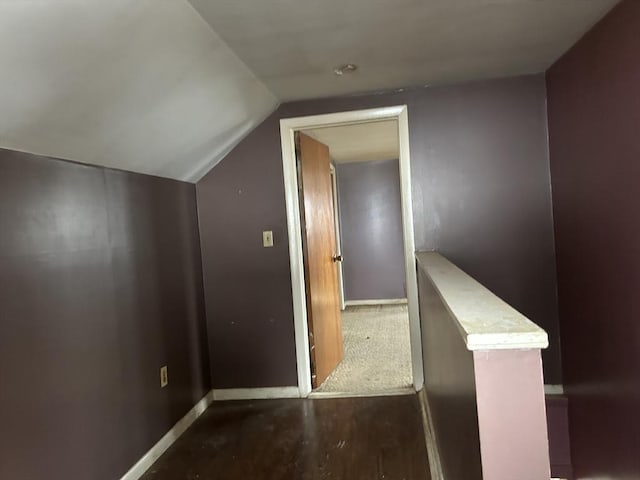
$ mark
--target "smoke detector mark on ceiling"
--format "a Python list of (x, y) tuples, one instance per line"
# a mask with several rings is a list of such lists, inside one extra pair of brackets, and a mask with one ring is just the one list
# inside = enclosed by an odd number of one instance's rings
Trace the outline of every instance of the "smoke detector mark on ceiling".
[(349, 63), (336, 67), (333, 71), (336, 76), (342, 76), (346, 74), (351, 74), (355, 72), (358, 68), (358, 66), (354, 64), (350, 63)]

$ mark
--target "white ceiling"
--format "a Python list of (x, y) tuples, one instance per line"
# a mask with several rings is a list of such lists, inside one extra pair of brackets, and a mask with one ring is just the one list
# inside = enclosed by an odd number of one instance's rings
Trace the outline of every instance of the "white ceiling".
[[(544, 71), (618, 1), (616, 0), (251, 0), (190, 0), (202, 16), (281, 101), (428, 84), (439, 84)], [(360, 67), (355, 74), (338, 78), (332, 73), (334, 66), (353, 62)]]
[(342, 126), (321, 128), (306, 130), (304, 132), (329, 147), (331, 158), (337, 163), (345, 163), (397, 159), (399, 155), (398, 126), (397, 120), (381, 121), (346, 125)]
[(186, 0), (0, 0), (0, 147), (20, 150), (88, 163), (185, 180), (197, 180), (228, 152), (239, 140), (277, 106), (277, 100), (202, 19)]
[[(494, 77), (543, 71), (574, 42), (618, 0), (190, 0), (197, 10), (186, 0), (0, 0), (0, 147), (189, 181), (197, 181), (283, 100)], [(352, 61), (361, 67), (354, 75), (338, 78), (331, 73), (334, 66)]]

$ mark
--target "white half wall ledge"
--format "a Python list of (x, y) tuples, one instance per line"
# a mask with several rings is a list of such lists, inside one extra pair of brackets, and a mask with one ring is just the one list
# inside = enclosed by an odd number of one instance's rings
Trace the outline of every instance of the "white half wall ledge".
[(213, 30), (186, 0), (111, 0), (107, 2), (67, 0), (34, 0), (30, 1), (0, 1), (0, 57), (3, 67), (0, 72), (0, 147), (66, 160), (186, 181), (196, 182), (278, 106), (279, 101)]
[(456, 324), (469, 351), (510, 349), (543, 349), (549, 347), (548, 336), (545, 331), (479, 283), (437, 252), (417, 252), (416, 257), (419, 265), (433, 284), (440, 297)]

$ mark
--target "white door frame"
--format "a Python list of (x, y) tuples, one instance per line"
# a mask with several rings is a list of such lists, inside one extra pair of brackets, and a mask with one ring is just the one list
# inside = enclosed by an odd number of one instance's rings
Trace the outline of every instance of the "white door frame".
[(384, 120), (396, 119), (398, 123), (399, 147), (399, 160), (406, 280), (410, 329), (413, 381), (415, 389), (420, 390), (424, 382), (418, 299), (417, 279), (415, 259), (415, 246), (412, 207), (409, 139), (407, 105), (283, 119), (280, 120), (283, 167), (293, 300), (298, 386), (301, 398), (307, 397), (312, 391), (309, 349), (305, 284), (296, 160), (295, 153), (295, 132), (308, 129)]
[[(335, 166), (331, 163), (330, 168), (332, 187), (333, 200), (334, 214), (334, 219), (336, 243), (336, 255), (343, 256), (342, 246), (339, 209), (337, 185), (337, 178)], [(341, 311), (345, 310), (344, 280), (343, 267), (343, 261), (339, 261), (337, 264), (338, 282), (339, 295), (340, 309)]]

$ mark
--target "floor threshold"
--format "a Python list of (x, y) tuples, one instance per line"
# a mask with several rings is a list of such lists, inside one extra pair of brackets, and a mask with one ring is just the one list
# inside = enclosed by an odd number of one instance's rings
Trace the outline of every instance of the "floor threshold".
[(311, 392), (307, 398), (313, 399), (334, 398), (353, 398), (376, 397), (401, 396), (402, 395), (416, 395), (416, 390), (412, 387), (406, 387), (404, 388), (400, 388), (383, 390), (376, 392), (322, 392)]

